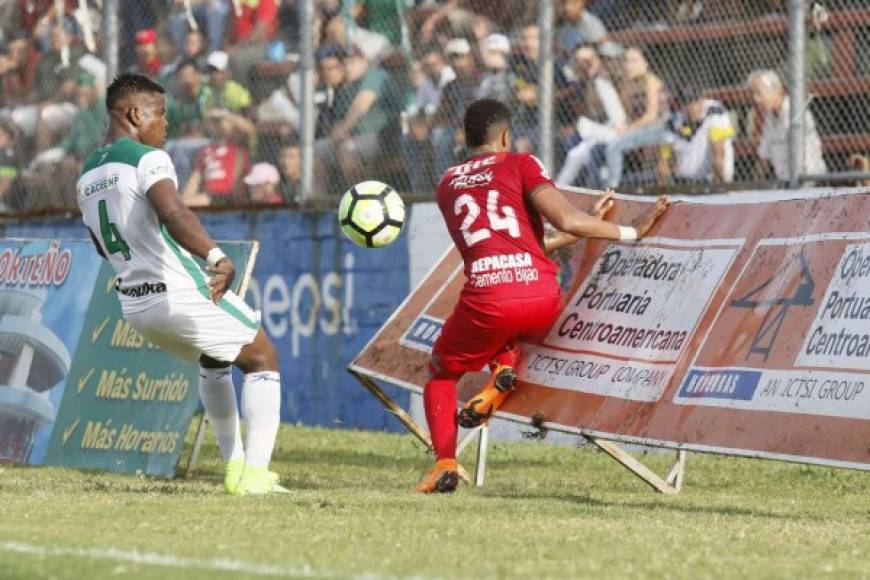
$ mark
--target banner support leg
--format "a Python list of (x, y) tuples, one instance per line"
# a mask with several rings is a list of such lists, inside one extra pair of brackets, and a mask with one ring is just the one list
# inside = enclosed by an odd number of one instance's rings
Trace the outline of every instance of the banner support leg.
[(393, 414), (412, 434), (426, 446), (429, 451), (432, 451), (432, 445), (430, 436), (419, 426), (407, 412), (403, 409), (373, 381), (370, 377), (349, 369), (350, 373), (385, 406), (387, 410)]
[(475, 473), (475, 487), (483, 487), (484, 483), (486, 467), (489, 435), (489, 426), (486, 424), (479, 428), (479, 435), (476, 466)]
[(201, 416), (199, 424), (197, 428), (193, 445), (188, 460), (184, 475), (185, 478), (189, 478), (193, 476), (194, 471), (198, 462), (198, 457), (200, 453), (206, 430), (208, 423), (208, 419), (206, 414), (204, 411)]
[[(369, 377), (350, 369), (348, 370), (360, 383), (364, 387), (384, 405), (386, 409), (396, 417), (417, 439), (423, 443), (429, 453), (433, 453), (433, 448), (429, 434), (419, 426), (407, 412), (403, 409), (388, 395)], [(466, 483), (470, 483), (470, 477), (464, 468), (458, 464), (459, 478)], [(473, 431), (470, 435), (473, 437)]]
[(687, 452), (682, 449), (678, 449), (676, 453), (676, 460), (666, 478), (667, 483), (673, 486), (677, 491), (681, 490), (684, 478)]
[[(679, 492), (679, 488), (659, 476), (638, 460), (632, 456), (616, 443), (590, 436), (584, 434), (584, 437), (633, 473), (648, 485), (660, 493), (668, 495), (675, 495)], [(678, 461), (672, 471), (679, 465), (680, 457), (678, 454)], [(683, 465), (685, 460), (685, 454), (682, 457)], [(682, 480), (682, 475), (679, 475), (681, 486)]]

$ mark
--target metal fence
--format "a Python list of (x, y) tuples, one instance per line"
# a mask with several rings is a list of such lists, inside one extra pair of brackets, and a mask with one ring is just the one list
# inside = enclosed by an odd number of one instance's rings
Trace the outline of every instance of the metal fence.
[(514, 111), (515, 148), (539, 153), (561, 184), (640, 191), (660, 187), (687, 192), (778, 183), (853, 183), (868, 179), (870, 67), (870, 0), (832, 0), (816, 3), (799, 0), (670, 0), (662, 2), (619, 0), (0, 0), (0, 203), (9, 211), (74, 206), (73, 185), (83, 158), (100, 142), (106, 120), (101, 105), (107, 79), (128, 69), (153, 76), (167, 87), (170, 139), (166, 147), (176, 164), (182, 193), (190, 205), (331, 202), (353, 183), (368, 179), (387, 181), (404, 193), (429, 198), (443, 169), (464, 155), (461, 115), (469, 100), (487, 96), (506, 101)]

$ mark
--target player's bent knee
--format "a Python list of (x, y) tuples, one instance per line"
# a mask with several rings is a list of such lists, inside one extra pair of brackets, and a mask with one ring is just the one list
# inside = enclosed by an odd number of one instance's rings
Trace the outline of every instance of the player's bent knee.
[(261, 328), (253, 342), (243, 347), (235, 363), (242, 371), (246, 373), (270, 371), (279, 371), (277, 350), (274, 345), (265, 334)]
[(204, 354), (202, 354), (199, 359), (200, 366), (204, 368), (212, 369), (219, 368), (224, 368), (230, 365), (229, 363), (217, 360)]

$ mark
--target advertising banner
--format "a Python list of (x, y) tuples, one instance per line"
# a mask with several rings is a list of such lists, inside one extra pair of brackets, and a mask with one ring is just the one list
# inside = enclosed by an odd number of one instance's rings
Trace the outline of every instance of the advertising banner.
[[(213, 238), (229, 240), (246, 239), (257, 240), (260, 244), (255, 267), (245, 298), (247, 303), (262, 314), (263, 327), (278, 348), (282, 377), (282, 421), (327, 427), (397, 430), (401, 428), (393, 418), (383, 415), (381, 408), (346, 371), (346, 366), (409, 293), (407, 234), (386, 248), (368, 249), (355, 246), (340, 233), (334, 211), (269, 210), (265, 211), (200, 213), (199, 217)], [(4, 226), (6, 237), (82, 238), (87, 235), (79, 218), (64, 219), (38, 219)], [(406, 391), (394, 388), (391, 393), (401, 405), (407, 405), (409, 397)]]
[(88, 242), (0, 239), (0, 461), (36, 464), (43, 462), (76, 352), (94, 284), (102, 261)]
[[(676, 200), (651, 236), (638, 243), (584, 241), (559, 254), (565, 305), (555, 325), (539, 344), (524, 344), (519, 386), (499, 415), (521, 421), (542, 420), (551, 428), (625, 441), (707, 451), (870, 469), (870, 239), (870, 193), (840, 192), (743, 193)], [(458, 253), (450, 250), (350, 366), (354, 370), (418, 392), (425, 383), (427, 356), (465, 281)], [(649, 200), (620, 196), (612, 221), (629, 223), (642, 212)], [(479, 374), (467, 377), (460, 385), (462, 397), (470, 396), (485, 378)], [(573, 202), (587, 208), (592, 197), (580, 194)]]
[[(81, 335), (69, 373), (70, 381), (64, 392), (45, 460), (46, 464), (73, 467), (97, 468), (122, 472), (142, 472), (150, 475), (173, 476), (189, 424), (198, 404), (198, 364), (185, 362), (144, 339), (123, 317), (115, 289), (116, 277), (110, 265), (96, 256), (101, 263), (96, 283), (72, 289), (82, 295), (91, 295), (90, 305), (80, 325)], [(250, 242), (220, 243), (225, 253), (234, 261), (238, 272), (232, 288), (238, 291), (251, 256), (254, 244)]]

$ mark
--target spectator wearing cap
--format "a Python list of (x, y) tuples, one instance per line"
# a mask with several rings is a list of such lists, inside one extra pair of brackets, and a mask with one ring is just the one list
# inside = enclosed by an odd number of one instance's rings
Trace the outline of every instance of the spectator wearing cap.
[(354, 47), (359, 50), (366, 60), (372, 63), (378, 63), (393, 52), (393, 47), (388, 38), (383, 35), (364, 28), (351, 21), (351, 26), (347, 26), (344, 14), (338, 14), (328, 20), (325, 27), (325, 42)]
[(130, 72), (147, 76), (153, 79), (156, 79), (164, 65), (159, 56), (157, 48), (157, 31), (151, 27), (137, 31), (134, 37), (135, 47), (135, 64), (130, 68)]
[(265, 162), (254, 164), (249, 173), (244, 178), (244, 182), (247, 187), (248, 193), (248, 199), (251, 203), (260, 204), (280, 204), (284, 203), (284, 199), (278, 189), (281, 178), (278, 169), (272, 164)]
[(476, 97), (480, 99), (493, 99), (508, 103), (513, 95), (513, 80), (509, 72), (508, 59), (511, 50), (510, 41), (506, 36), (498, 33), (493, 33), (484, 38), (480, 45), (481, 60), (485, 70)]
[[(173, 0), (173, 13), (169, 21), (169, 32), (179, 52), (187, 53), (187, 34), (192, 31), (200, 32), (204, 29), (207, 33), (208, 41), (208, 52), (218, 51), (222, 48), (224, 35), (230, 11), (232, 7), (232, 2), (225, 0), (189, 0), (190, 14), (188, 12), (185, 0)], [(195, 29), (190, 26), (191, 17), (197, 25)]]
[(193, 170), (183, 189), (183, 198), (188, 205), (230, 205), (244, 200), (243, 176), (247, 173), (249, 166), (249, 156), (245, 142), (252, 137), (252, 125), (241, 117), (225, 109), (210, 109), (205, 115), (204, 124), (206, 134), (210, 139), (209, 143), (198, 151), (193, 166)]
[(464, 38), (453, 38), (446, 44), (445, 51), (457, 77), (444, 87), (442, 97), (434, 121), (432, 132), (432, 143), (434, 154), (434, 172), (437, 180), (456, 160), (457, 149), (463, 141), (461, 136), (463, 116), (466, 108), (475, 98), (479, 87), (480, 79), (469, 41)]
[(208, 86), (210, 90), (206, 102), (206, 108), (216, 107), (225, 108), (234, 113), (246, 115), (251, 115), (252, 100), (250, 91), (239, 83), (231, 78), (231, 73), (229, 69), (229, 55), (222, 51), (215, 51), (208, 56), (207, 67), (209, 78)]
[[(788, 136), (790, 101), (779, 75), (771, 70), (756, 70), (750, 74), (746, 84), (750, 91), (753, 103), (762, 114), (764, 118), (761, 136), (757, 152), (758, 156), (753, 175), (755, 181), (765, 180), (771, 165), (776, 179), (780, 181), (789, 181)], [(827, 168), (823, 157), (821, 140), (817, 131), (813, 115), (807, 106), (804, 116), (805, 143), (803, 174), (816, 175), (827, 173)]]
[(576, 48), (584, 44), (600, 44), (608, 39), (607, 31), (601, 20), (587, 10), (587, 0), (562, 0), (560, 24), (556, 31), (556, 42), (563, 52), (568, 55), (573, 54)]
[(610, 142), (618, 136), (617, 127), (625, 125), (627, 117), (619, 92), (606, 70), (595, 46), (591, 45), (581, 45), (576, 48), (573, 57), (574, 70), (577, 79), (572, 85), (575, 90), (568, 93), (566, 98), (577, 112), (572, 121), (574, 127), (566, 128), (566, 132), (577, 138), (569, 149), (562, 167), (556, 180), (557, 184), (565, 186), (574, 185), (581, 171), (588, 166), (591, 159), (592, 152), (596, 145)]
[(734, 153), (733, 140), (735, 132), (727, 111), (721, 102), (703, 97), (693, 86), (683, 87), (677, 96), (676, 104), (680, 109), (669, 118), (664, 144), (660, 147), (660, 157), (657, 170), (659, 184), (666, 185), (672, 182), (690, 184), (719, 184), (732, 182), (734, 175)]

